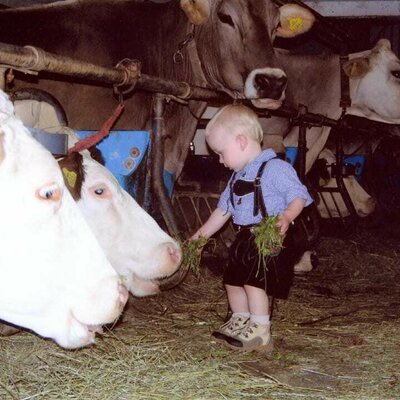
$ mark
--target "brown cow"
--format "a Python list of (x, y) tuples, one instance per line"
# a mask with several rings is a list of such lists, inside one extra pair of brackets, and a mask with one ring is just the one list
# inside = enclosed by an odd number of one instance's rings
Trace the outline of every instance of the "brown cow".
[[(226, 92), (236, 98), (251, 98), (258, 107), (278, 108), (285, 97), (286, 76), (276, 60), (272, 46), (273, 38), (278, 35), (288, 37), (301, 33), (310, 27), (312, 16), (301, 7), (285, 5), (279, 9), (271, 0), (181, 0), (181, 4), (193, 23), (189, 22), (176, 0), (165, 3), (134, 0), (79, 0), (0, 12), (0, 41), (17, 45), (33, 45), (50, 52), (110, 67), (127, 57), (141, 61), (143, 73), (198, 85), (212, 87)], [(83, 82), (75, 83), (65, 78), (40, 74), (38, 85), (55, 96), (65, 108), (71, 127), (75, 129), (98, 129), (115, 107), (116, 100), (111, 90)], [(179, 175), (197, 124), (196, 115), (200, 116), (206, 104), (198, 101), (189, 101), (187, 105), (171, 104), (165, 112), (165, 127), (170, 139), (166, 141), (165, 167), (172, 174)], [(147, 93), (136, 92), (127, 99), (125, 111), (115, 128), (143, 129), (148, 126), (151, 112), (151, 96)], [(174, 62), (174, 55), (180, 47), (183, 56), (180, 63)], [(27, 86), (27, 82), (17, 82), (17, 86)], [(192, 32), (195, 39), (188, 40)], [(195, 5), (199, 8), (190, 10)]]

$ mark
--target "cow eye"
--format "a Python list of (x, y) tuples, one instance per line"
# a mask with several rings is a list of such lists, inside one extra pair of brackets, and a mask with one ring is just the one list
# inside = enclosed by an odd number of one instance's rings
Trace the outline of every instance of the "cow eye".
[(234, 27), (234, 23), (231, 17), (227, 14), (221, 13), (223, 12), (219, 12), (217, 13), (218, 17), (222, 23), (230, 25), (232, 27)]
[(95, 194), (100, 196), (104, 193), (104, 189), (102, 188), (98, 188), (94, 190), (94, 192)]
[(400, 79), (400, 70), (395, 70), (397, 71), (391, 71), (391, 73), (395, 78)]
[(61, 189), (55, 184), (51, 185), (46, 185), (40, 188), (36, 191), (36, 197), (40, 199), (40, 200), (53, 201), (59, 201), (61, 197)]

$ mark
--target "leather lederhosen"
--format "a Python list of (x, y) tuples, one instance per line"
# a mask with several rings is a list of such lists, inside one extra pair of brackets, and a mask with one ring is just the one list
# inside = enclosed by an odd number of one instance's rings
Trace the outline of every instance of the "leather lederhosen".
[[(223, 282), (228, 285), (237, 286), (249, 285), (264, 289), (268, 294), (278, 298), (287, 298), (293, 279), (293, 267), (298, 260), (304, 250), (304, 244), (306, 241), (298, 237), (301, 233), (295, 222), (291, 224), (286, 235), (283, 243), (283, 247), (279, 254), (275, 256), (271, 256), (261, 259), (257, 248), (254, 241), (254, 235), (252, 232), (252, 225), (246, 226), (241, 225), (236, 225), (236, 237), (230, 248), (228, 265), (224, 273)], [(233, 194), (240, 196), (248, 194), (254, 191), (254, 203), (253, 214), (257, 215), (260, 210), (263, 219), (267, 214), (263, 197), (261, 185), (261, 178), (265, 167), (268, 161), (261, 164), (254, 181), (242, 181), (238, 180), (234, 182), (235, 176), (232, 177), (231, 184), (231, 201), (233, 205)], [(302, 213), (307, 213), (310, 207), (305, 207)]]

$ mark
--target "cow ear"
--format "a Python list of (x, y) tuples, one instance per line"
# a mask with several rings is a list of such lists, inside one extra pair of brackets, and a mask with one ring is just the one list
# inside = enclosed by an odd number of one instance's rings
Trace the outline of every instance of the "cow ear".
[(185, 13), (190, 22), (196, 25), (200, 25), (204, 23), (208, 19), (210, 12), (210, 4), (209, 0), (180, 0), (180, 5), (182, 9)]
[(83, 159), (81, 154), (75, 151), (66, 157), (59, 160), (58, 162), (62, 172), (65, 184), (72, 196), (75, 201), (79, 200), (81, 197), (81, 193), (82, 185), (84, 178)]
[(93, 159), (102, 165), (105, 166), (105, 160), (101, 152), (96, 146), (91, 146), (93, 147), (88, 148), (90, 155)]
[(289, 38), (299, 35), (308, 31), (312, 26), (315, 20), (314, 15), (308, 10), (296, 4), (285, 4), (279, 8), (280, 14), (280, 26), (276, 30), (276, 35), (280, 37)]
[(368, 58), (364, 58), (360, 57), (359, 58), (355, 58), (348, 61), (343, 64), (343, 69), (346, 75), (350, 78), (361, 78), (365, 76), (370, 70), (370, 67)]

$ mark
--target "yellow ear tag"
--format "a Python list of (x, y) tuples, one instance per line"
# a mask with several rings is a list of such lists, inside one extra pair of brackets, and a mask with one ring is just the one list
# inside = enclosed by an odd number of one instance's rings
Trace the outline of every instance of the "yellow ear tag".
[(64, 167), (62, 168), (62, 172), (67, 181), (68, 185), (72, 188), (74, 188), (76, 183), (77, 177), (77, 173)]
[(358, 74), (358, 66), (356, 62), (353, 62), (352, 65), (350, 73), (350, 76), (357, 76)]
[(301, 17), (290, 17), (292, 18), (288, 18), (289, 30), (294, 33), (302, 30), (303, 28), (304, 21), (303, 20)]

